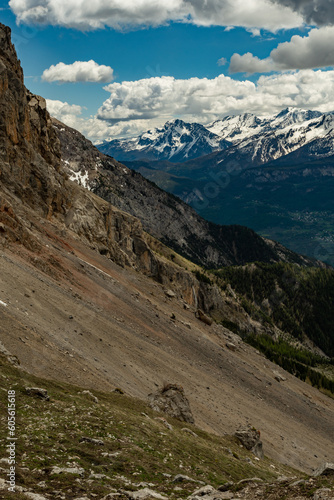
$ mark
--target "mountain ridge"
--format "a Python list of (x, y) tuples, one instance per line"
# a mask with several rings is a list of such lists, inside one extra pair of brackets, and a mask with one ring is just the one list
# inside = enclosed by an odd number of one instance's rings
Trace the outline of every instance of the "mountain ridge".
[[(293, 108), (287, 108), (272, 116), (260, 118), (250, 113), (228, 116), (205, 126), (195, 123), (186, 123), (180, 120), (167, 121), (163, 127), (150, 130), (133, 139), (118, 139), (110, 142), (106, 141), (98, 146), (101, 151), (122, 161), (149, 160), (147, 161), (164, 160), (180, 163), (195, 160), (200, 157), (204, 162), (206, 156), (216, 152), (218, 163), (232, 156), (235, 151), (244, 150), (252, 158), (249, 164), (262, 164), (287, 154), (315, 139), (323, 137), (333, 129), (333, 112), (323, 113), (318, 111), (304, 110)], [(201, 143), (201, 147), (194, 147), (190, 155), (186, 149), (191, 141)], [(179, 152), (180, 144), (175, 144), (183, 138), (184, 144)], [(210, 151), (204, 146), (205, 141), (209, 146)], [(261, 150), (261, 155), (256, 154)]]
[(116, 157), (121, 161), (125, 159), (130, 160), (135, 160), (143, 158), (151, 160), (167, 159), (171, 161), (180, 162), (210, 153), (217, 150), (222, 150), (229, 147), (230, 143), (224, 139), (220, 139), (217, 135), (211, 132), (202, 125), (197, 123), (187, 123), (180, 119), (176, 119), (171, 121), (166, 122), (162, 128), (151, 129), (137, 137), (129, 140), (119, 140), (105, 141), (98, 146), (101, 151), (111, 156)]

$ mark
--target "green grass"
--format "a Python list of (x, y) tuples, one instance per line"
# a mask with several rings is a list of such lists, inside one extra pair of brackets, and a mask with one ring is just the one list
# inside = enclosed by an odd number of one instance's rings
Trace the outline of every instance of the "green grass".
[[(269, 465), (273, 462), (267, 459), (256, 462), (252, 454), (241, 448), (236, 438), (229, 436), (221, 437), (209, 434), (191, 425), (166, 417), (174, 430), (168, 430), (154, 412), (143, 402), (125, 395), (93, 391), (99, 402), (95, 403), (78, 387), (34, 377), (13, 366), (2, 356), (0, 360), (0, 387), (3, 395), (0, 415), (1, 419), (0, 434), (1, 457), (6, 457), (7, 417), (6, 409), (8, 388), (16, 390), (17, 431), (17, 484), (41, 494), (46, 493), (51, 495), (56, 490), (64, 492), (67, 498), (74, 498), (92, 493), (100, 498), (113, 488), (138, 489), (138, 483), (147, 482), (154, 484), (153, 489), (172, 496), (187, 497), (197, 486), (196, 482), (176, 484), (183, 490), (175, 492), (171, 478), (177, 474), (183, 474), (197, 480), (217, 486), (227, 481), (237, 481), (246, 477), (259, 477), (266, 481), (271, 481), (278, 475), (289, 475), (296, 472), (275, 462), (275, 473)], [(46, 388), (51, 401), (43, 401), (27, 395), (25, 389), (28, 385)], [(85, 472), (83, 478), (69, 474), (51, 474), (52, 466), (65, 467), (82, 467)], [(104, 446), (79, 442), (82, 436), (104, 440)], [(196, 432), (197, 438), (182, 430), (185, 426)], [(89, 479), (91, 473), (105, 475), (100, 479)], [(253, 460), (254, 466), (246, 462), (246, 458)], [(45, 481), (46, 487), (38, 484)], [(130, 482), (126, 484), (124, 477)]]

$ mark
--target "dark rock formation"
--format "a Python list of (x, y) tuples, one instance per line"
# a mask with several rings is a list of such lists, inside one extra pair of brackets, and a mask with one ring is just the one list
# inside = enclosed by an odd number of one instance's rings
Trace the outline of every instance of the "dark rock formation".
[(211, 326), (213, 322), (212, 318), (211, 318), (204, 313), (201, 309), (198, 309), (196, 313), (196, 316), (199, 320), (208, 325)]
[(31, 388), (27, 387), (26, 389), (26, 393), (31, 396), (47, 401), (51, 400), (50, 399), (49, 394), (48, 396), (47, 390), (40, 388), (33, 387)]

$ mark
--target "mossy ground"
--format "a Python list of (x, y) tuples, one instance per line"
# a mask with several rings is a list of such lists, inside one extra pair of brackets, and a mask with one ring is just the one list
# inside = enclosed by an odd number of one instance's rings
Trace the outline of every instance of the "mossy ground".
[[(99, 402), (94, 402), (90, 395), (82, 393), (82, 388), (63, 383), (36, 378), (9, 364), (5, 358), (0, 358), (0, 386), (3, 395), (1, 405), (1, 458), (7, 458), (7, 390), (16, 390), (16, 451), (17, 455), (16, 474), (17, 484), (41, 494), (55, 495), (55, 491), (65, 492), (66, 498), (76, 498), (90, 493), (100, 498), (114, 488), (139, 489), (142, 482), (151, 483), (152, 489), (176, 498), (187, 497), (198, 485), (192, 482), (172, 483), (175, 474), (183, 474), (203, 483), (218, 486), (227, 481), (237, 481), (248, 477), (257, 477), (270, 482), (280, 475), (301, 475), (290, 469), (267, 459), (256, 461), (253, 455), (240, 446), (239, 442), (232, 436), (217, 436), (209, 434), (191, 425), (166, 417), (173, 430), (168, 429), (159, 417), (163, 416), (153, 411), (143, 402), (123, 394), (94, 392)], [(28, 386), (42, 387), (48, 391), (51, 401), (45, 401), (28, 395), (24, 389)], [(84, 469), (83, 476), (63, 473), (59, 475), (51, 473), (53, 466), (64, 468), (80, 467)], [(82, 436), (103, 440), (104, 444), (80, 443)], [(183, 430), (185, 426), (196, 433), (197, 437)], [(175, 486), (182, 488), (175, 491)]]

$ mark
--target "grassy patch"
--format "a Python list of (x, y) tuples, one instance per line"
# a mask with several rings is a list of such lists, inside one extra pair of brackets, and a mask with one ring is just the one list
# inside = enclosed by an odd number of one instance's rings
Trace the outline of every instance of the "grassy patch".
[[(217, 486), (227, 481), (237, 481), (246, 477), (258, 477), (269, 481), (276, 477), (267, 458), (252, 465), (244, 459), (254, 457), (240, 446), (235, 438), (227, 436), (222, 437), (211, 435), (191, 425), (166, 417), (174, 430), (167, 429), (160, 420), (156, 420), (157, 414), (141, 401), (121, 394), (93, 391), (98, 400), (97, 404), (78, 387), (37, 378), (9, 365), (5, 358), (0, 357), (0, 386), (3, 396), (0, 415), (1, 419), (0, 439), (1, 445), (1, 457), (6, 457), (7, 417), (6, 408), (7, 389), (16, 390), (17, 434), (17, 483), (37, 493), (53, 495), (52, 491), (63, 491), (68, 499), (90, 494), (101, 497), (114, 488), (139, 489), (142, 482), (153, 483), (153, 489), (172, 496), (187, 497), (198, 485), (192, 482), (176, 484), (171, 481), (176, 474), (186, 475), (198, 481)], [(25, 390), (27, 386), (44, 387), (50, 396), (50, 401), (44, 401), (28, 395)], [(58, 474), (53, 473), (53, 467), (85, 470), (82, 475), (65, 472)], [(104, 444), (100, 445), (80, 441), (84, 437), (103, 440)], [(281, 474), (290, 474), (291, 470), (276, 463), (276, 473)], [(188, 426), (196, 433), (197, 438), (181, 429)], [(181, 487), (182, 491), (174, 491), (175, 486)]]

